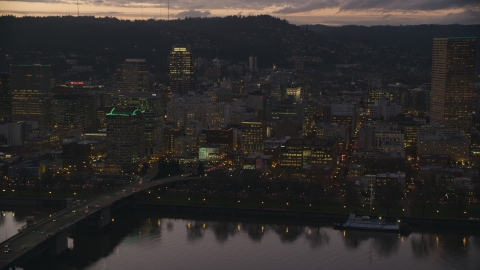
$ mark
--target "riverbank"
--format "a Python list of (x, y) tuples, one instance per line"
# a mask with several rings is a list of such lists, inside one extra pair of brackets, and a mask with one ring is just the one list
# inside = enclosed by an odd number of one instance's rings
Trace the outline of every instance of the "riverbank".
[[(268, 219), (317, 222), (332, 222), (336, 219), (341, 219), (345, 217), (345, 213), (335, 213), (311, 211), (276, 209), (265, 209), (245, 208), (221, 206), (201, 205), (162, 204), (158, 203), (136, 202), (131, 206), (137, 209), (159, 211), (166, 213), (170, 213), (203, 216), (212, 216), (252, 218), (264, 218)], [(480, 220), (451, 219), (439, 218), (421, 218), (385, 216), (384, 219), (397, 220), (407, 223), (414, 228), (442, 228), (457, 229), (480, 230)]]
[(25, 198), (5, 197), (0, 197), (0, 205), (5, 206), (30, 206), (51, 207), (66, 208), (68, 202), (64, 199), (55, 199), (33, 198)]

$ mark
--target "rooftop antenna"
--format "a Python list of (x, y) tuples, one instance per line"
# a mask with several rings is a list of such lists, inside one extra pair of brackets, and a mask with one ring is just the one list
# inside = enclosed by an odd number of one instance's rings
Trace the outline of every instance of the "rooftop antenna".
[(169, 20), (169, 0), (168, 0), (167, 9), (167, 20)]
[(78, 0), (77, 1), (77, 17), (79, 17), (79, 4)]

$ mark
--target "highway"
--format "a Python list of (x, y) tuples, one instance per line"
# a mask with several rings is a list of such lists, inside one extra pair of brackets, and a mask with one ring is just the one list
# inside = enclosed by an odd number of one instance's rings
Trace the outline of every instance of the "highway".
[[(26, 228), (25, 231), (14, 236), (2, 244), (10, 243), (10, 252), (6, 253), (4, 251), (8, 249), (0, 246), (0, 269), (4, 269), (10, 262), (21, 256), (31, 248), (36, 246), (50, 236), (67, 229), (73, 224), (86, 216), (85, 211), (88, 205), (88, 215), (100, 210), (103, 207), (108, 206), (117, 200), (133, 194), (133, 188), (143, 190), (151, 188), (163, 184), (177, 181), (192, 180), (196, 178), (186, 178), (177, 176), (162, 179), (150, 182), (147, 181), (157, 175), (156, 168), (151, 168), (153, 169), (142, 178), (137, 177), (137, 180), (123, 187), (110, 192), (107, 195), (94, 198), (88, 201), (63, 210), (53, 215), (52, 217), (40, 222), (34, 228)], [(94, 205), (99, 205), (99, 208), (95, 208)], [(23, 245), (25, 248), (21, 249)]]

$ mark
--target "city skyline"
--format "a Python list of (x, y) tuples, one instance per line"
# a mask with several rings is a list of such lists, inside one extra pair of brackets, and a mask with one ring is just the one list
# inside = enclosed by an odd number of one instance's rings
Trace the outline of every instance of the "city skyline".
[(5, 1), (1, 0), (0, 13), (4, 15), (25, 16), (77, 16), (114, 17), (131, 20), (140, 19), (148, 19), (163, 20), (190, 17), (222, 17), (230, 15), (240, 15), (244, 16), (266, 14), (285, 19), (294, 24), (357, 25), (401, 25), (424, 24), (480, 24), (480, 4), (473, 0), (451, 1), (447, 0), (443, 1), (424, 0), (392, 1), (387, 4), (381, 1), (370, 0), (366, 1), (346, 0), (325, 1), (321, 0), (296, 0), (287, 2), (272, 0), (263, 0), (255, 2), (245, 1), (228, 2), (220, 1), (198, 1), (193, 5), (188, 1), (160, 1), (156, 0), (134, 1), (95, 1), (41, 0)]

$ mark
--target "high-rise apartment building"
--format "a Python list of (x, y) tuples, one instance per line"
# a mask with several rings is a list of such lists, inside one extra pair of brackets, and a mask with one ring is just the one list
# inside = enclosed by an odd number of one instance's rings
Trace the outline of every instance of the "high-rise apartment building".
[(174, 45), (168, 57), (169, 69), (169, 82), (170, 90), (177, 93), (181, 95), (186, 95), (190, 91), (195, 90), (196, 77), (195, 76), (196, 67), (194, 59), (190, 45)]
[(106, 151), (107, 155), (106, 160), (106, 170), (112, 173), (125, 172), (132, 172), (136, 170), (141, 162), (145, 160), (144, 119), (144, 115), (139, 109), (125, 108), (113, 108), (110, 112), (106, 114), (107, 136), (107, 144)]
[(157, 157), (161, 154), (163, 147), (163, 113), (161, 103), (161, 97), (154, 93), (125, 93), (124, 95), (116, 96), (113, 101), (113, 105), (119, 108), (126, 108), (139, 109), (143, 112), (144, 118), (144, 123), (145, 131), (144, 129), (145, 145), (145, 155), (151, 159)]
[(15, 66), (11, 66), (11, 95), (12, 121), (33, 121), (38, 122), (39, 127), (49, 127), (51, 124), (50, 105), (51, 99), (51, 92), (50, 94), (51, 84), (50, 79), (51, 75), (50, 66), (46, 65), (19, 65)]
[(435, 124), (454, 125), (467, 131), (472, 125), (472, 99), (473, 95), (475, 70), (474, 66), (475, 62), (475, 48), (476, 38), (470, 37), (453, 37), (451, 38), (435, 38), (433, 42), (432, 73), (432, 81), (430, 109), (430, 118), (431, 124)]
[(149, 71), (148, 62), (144, 59), (126, 59), (117, 69), (116, 87), (117, 87), (123, 92), (142, 92), (150, 90), (150, 75)]

